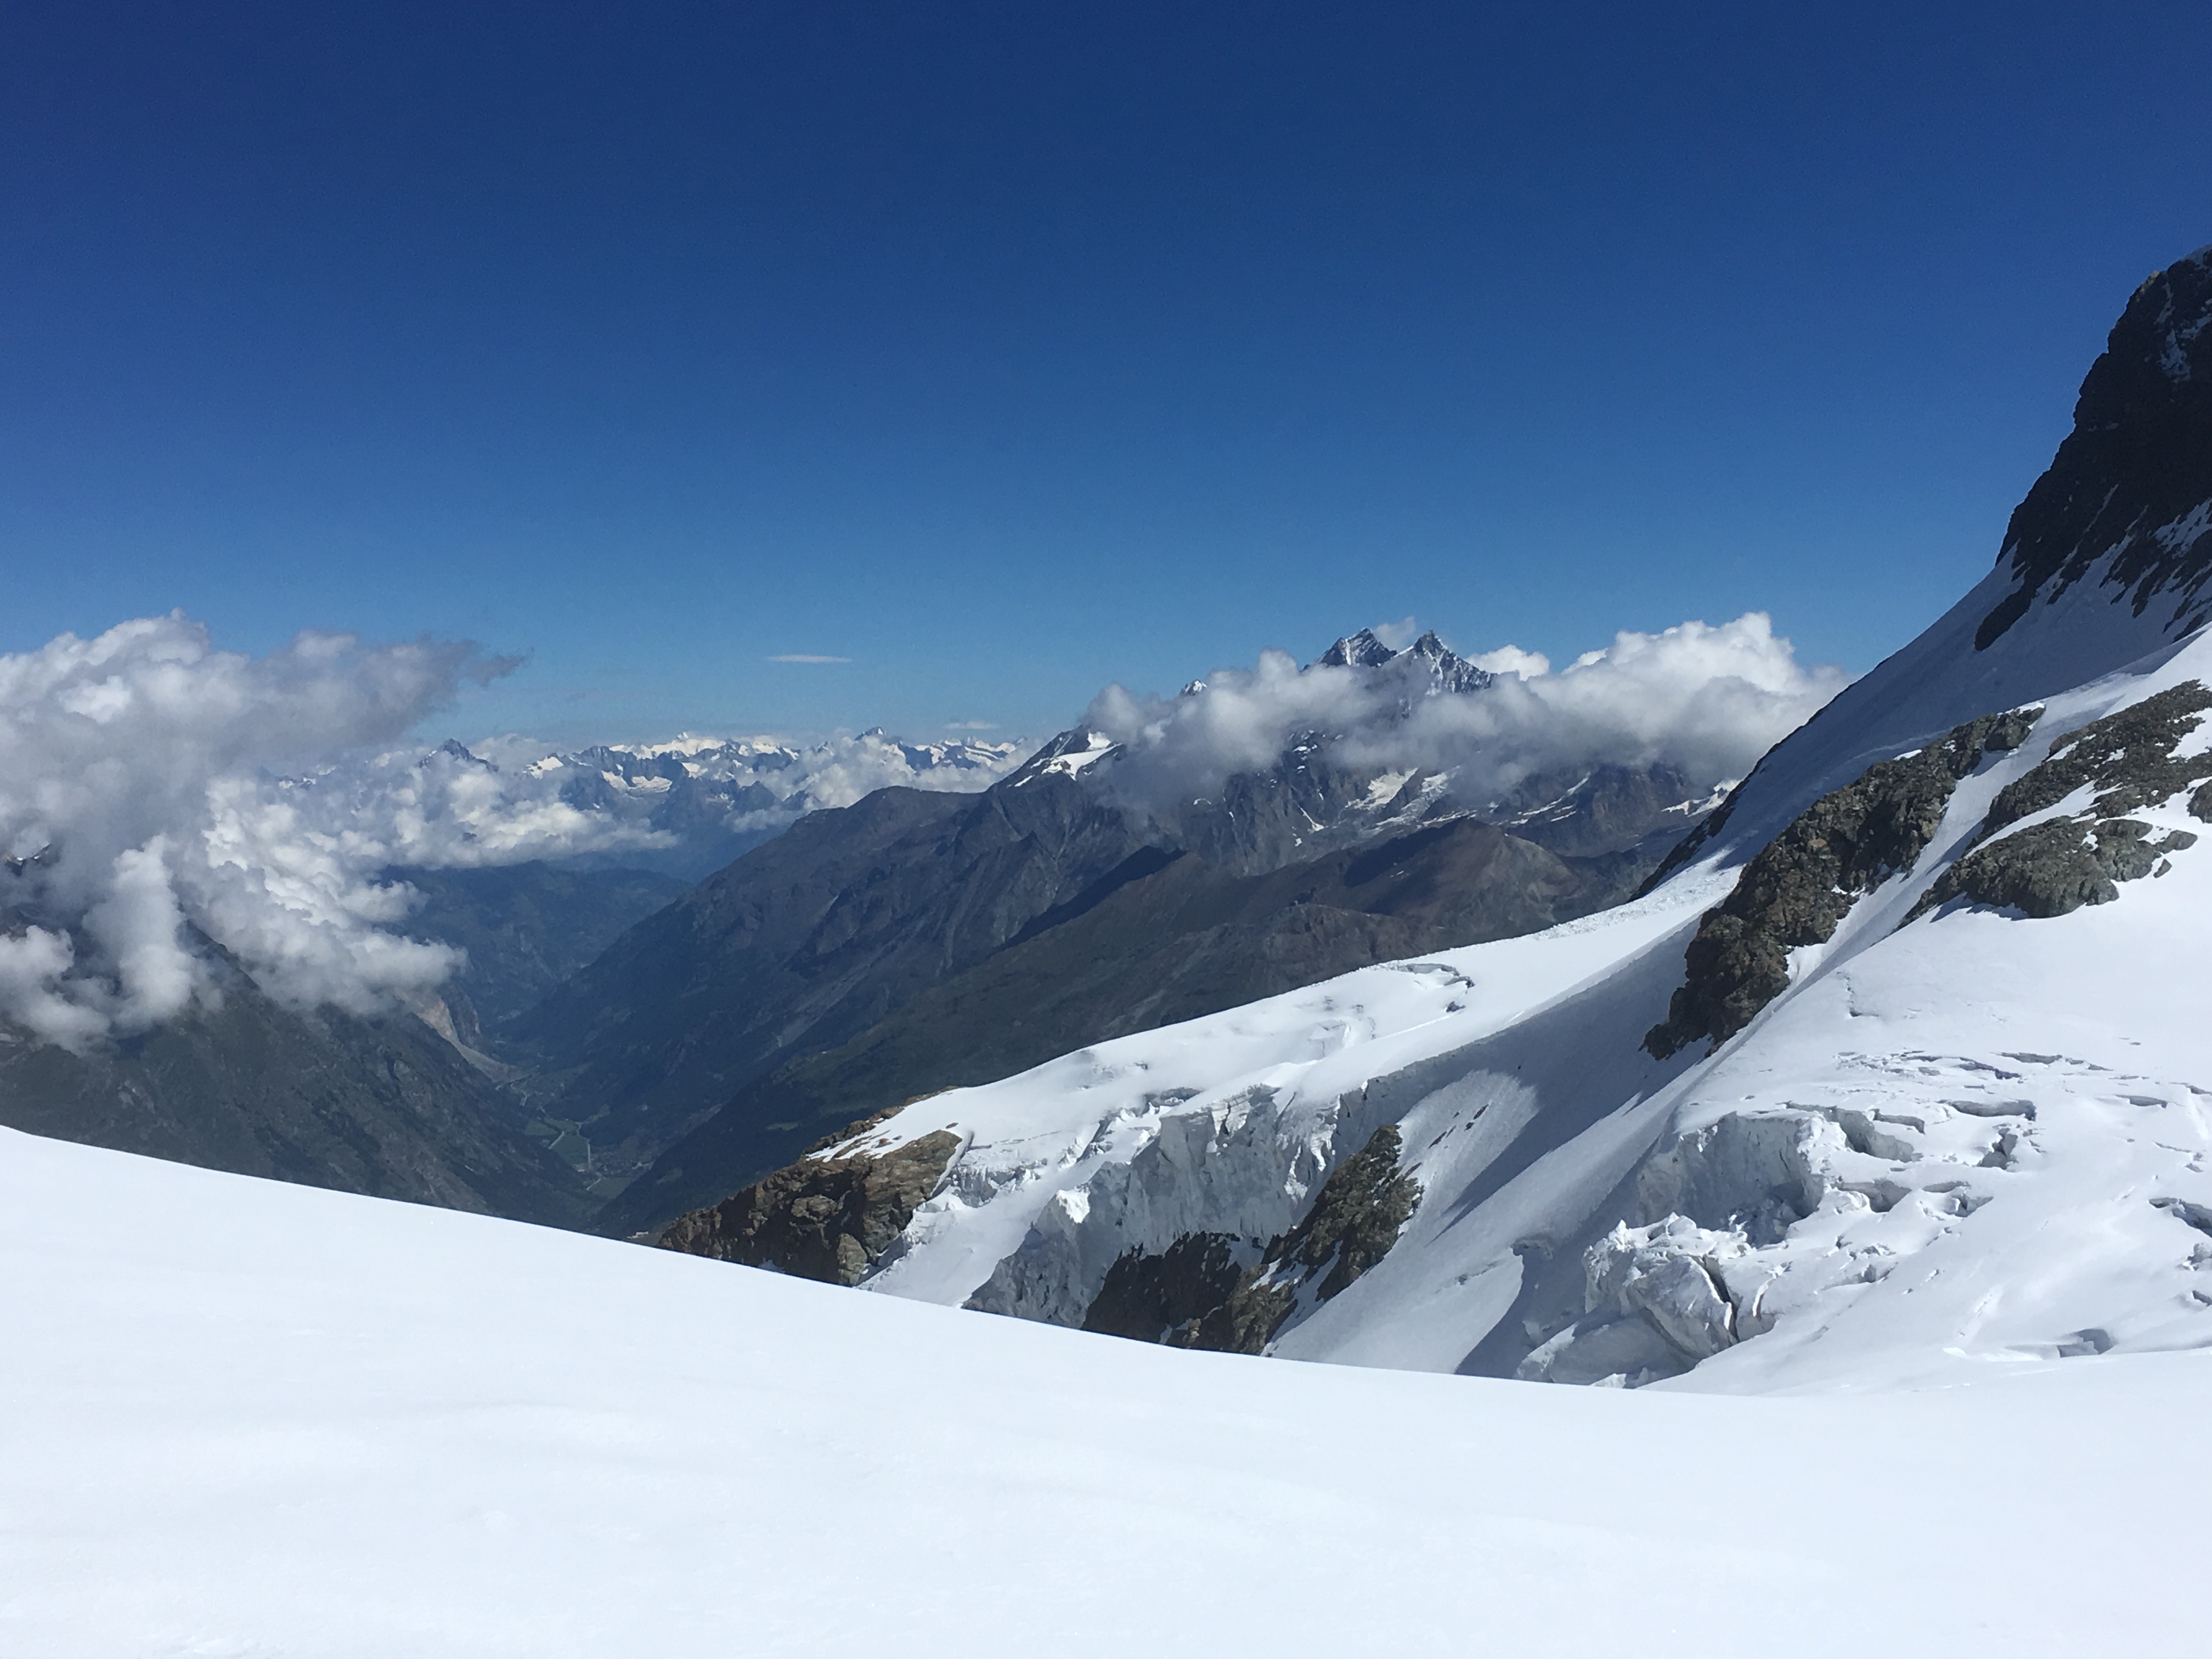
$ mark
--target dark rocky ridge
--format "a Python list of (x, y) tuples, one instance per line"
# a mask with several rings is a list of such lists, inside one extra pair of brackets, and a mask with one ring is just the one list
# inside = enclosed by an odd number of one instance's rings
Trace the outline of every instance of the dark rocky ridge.
[[(855, 1285), (904, 1229), (916, 1207), (931, 1195), (962, 1143), (959, 1135), (941, 1129), (896, 1146), (861, 1142), (834, 1158), (806, 1157), (716, 1205), (686, 1214), (670, 1225), (657, 1241), (662, 1248), (781, 1271), (789, 1274), (845, 1285)], [(865, 1136), (884, 1114), (816, 1150), (825, 1151)]]
[(2119, 896), (2114, 883), (2137, 879), (2156, 870), (2163, 855), (2193, 845), (2197, 837), (2183, 830), (2149, 839), (2149, 826), (2133, 819), (2061, 819), (2032, 827), (1978, 848), (1951, 866), (1917, 903), (1907, 921), (1960, 897), (1990, 907), (2014, 908), (2031, 918), (2049, 919), (2066, 915), (2084, 905), (2109, 902)]
[(2055, 743), (2048, 757), (1998, 793), (1984, 821), (1983, 836), (2055, 805), (2085, 785), (2098, 788), (2089, 811), (2099, 817), (2115, 817), (2160, 803), (2212, 775), (2212, 755), (2176, 759), (2172, 751), (2212, 708), (2212, 691), (2194, 680), (2167, 689), (2069, 734)]
[(2134, 295), (2080, 390), (2073, 431), (2010, 519), (1999, 562), (2008, 560), (2019, 586), (1988, 613), (1976, 633), (1976, 647), (1984, 649), (2017, 623), (2038, 599), (2052, 602), (2109, 555), (2112, 562), (2101, 580), (2129, 598), (2138, 616), (2162, 595), (2172, 601), (2174, 632), (2196, 626), (2212, 614), (2212, 599), (2203, 592), (2212, 570), (2212, 520), (2197, 510), (2212, 499), (2212, 249), (2205, 249), (2154, 275)]
[(1904, 759), (1878, 763), (1851, 784), (1818, 799), (1746, 866), (1728, 898), (1705, 915), (1686, 953), (1686, 980), (1672, 995), (1667, 1019), (1647, 1033), (1644, 1045), (1656, 1058), (1666, 1059), (1695, 1040), (1708, 1037), (1716, 1049), (1788, 987), (1788, 951), (1827, 941), (1856, 901), (1888, 875), (1916, 863), (1937, 829), (1958, 781), (1978, 767), (1985, 753), (2017, 749), (2042, 711), (2038, 709), (1983, 716)]
[(1420, 1200), (1419, 1182), (1397, 1169), (1402, 1144), (1395, 1124), (1379, 1127), (1364, 1146), (1329, 1176), (1304, 1218), (1289, 1232), (1270, 1242), (1249, 1265), (1240, 1261), (1251, 1247), (1223, 1234), (1186, 1234), (1158, 1255), (1133, 1249), (1115, 1261), (1085, 1315), (1083, 1329), (1184, 1347), (1260, 1354), (1296, 1308), (1303, 1287), (1317, 1279), (1316, 1297), (1324, 1301), (1341, 1292), (1388, 1254)]
[[(1915, 905), (1906, 921), (1960, 897), (2045, 920), (2118, 898), (2116, 884), (2154, 872), (2163, 855), (2191, 847), (2197, 836), (2183, 830), (2153, 838), (2148, 825), (2122, 815), (2162, 803), (2212, 778), (2212, 753), (2176, 759), (2173, 751), (2212, 709), (2212, 692), (2199, 682), (2188, 682), (2153, 696), (2058, 739), (2045, 760), (1998, 793), (1979, 829), (1975, 846), (1950, 866)], [(2085, 787), (2098, 792), (2085, 811), (1991, 839), (2005, 827), (2051, 807)], [(2188, 804), (2191, 816), (2212, 820), (2208, 784)]]

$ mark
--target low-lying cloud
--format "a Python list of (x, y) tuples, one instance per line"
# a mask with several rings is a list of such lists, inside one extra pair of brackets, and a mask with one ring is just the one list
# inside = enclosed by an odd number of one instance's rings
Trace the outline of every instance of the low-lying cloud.
[(1848, 679), (1838, 668), (1801, 665), (1765, 613), (1753, 612), (1719, 627), (1691, 621), (1656, 634), (1626, 632), (1554, 673), (1546, 658), (1510, 646), (1468, 659), (1497, 678), (1477, 692), (1406, 699), (1403, 677), (1352, 667), (1304, 666), (1281, 652), (1265, 652), (1254, 667), (1216, 671), (1194, 690), (1174, 698), (1134, 696), (1116, 684), (1099, 694), (1085, 717), (1091, 727), (1127, 747), (1126, 761), (1099, 774), (1133, 806), (1155, 811), (1212, 794), (1230, 775), (1268, 767), (1293, 740), (1317, 738), (1328, 760), (1370, 771), (1452, 772), (1452, 795), (1477, 809), (1506, 797), (1528, 781), (1606, 765), (1673, 765), (1701, 788), (1743, 775), (1761, 754), (1840, 690)]
[(378, 886), (336, 848), (266, 845), (254, 781), (267, 770), (301, 766), (334, 750), (392, 741), (461, 688), (509, 667), (465, 643), (431, 642), (366, 647), (350, 635), (309, 634), (260, 659), (215, 650), (204, 629), (178, 614), (126, 623), (88, 641), (65, 635), (34, 652), (0, 656), (0, 902), (9, 924), (0, 934), (0, 1014), (44, 1038), (73, 1045), (149, 1027), (213, 994), (214, 973), (191, 935), (197, 930), (234, 951), (248, 969), (295, 999), (362, 1008), (436, 984), (454, 965), (451, 951), (386, 933), (380, 925), (404, 912), (406, 896)]
[(216, 649), (204, 628), (175, 613), (0, 659), (0, 1018), (71, 1048), (142, 1030), (220, 995), (212, 941), (280, 1001), (365, 1012), (420, 1002), (460, 965), (455, 950), (405, 937), (419, 895), (386, 873), (395, 866), (449, 867), (595, 855), (622, 858), (729, 846), (732, 837), (773, 832), (814, 807), (846, 805), (888, 784), (980, 790), (1019, 761), (1012, 744), (905, 744), (877, 731), (807, 745), (708, 738), (562, 756), (519, 737), (429, 750), (400, 739), (459, 692), (514, 665), (465, 643), (428, 642), (369, 647), (350, 636), (309, 634), (262, 658)]
[[(0, 659), (0, 1020), (73, 1048), (141, 1030), (220, 996), (216, 946), (280, 1001), (366, 1012), (422, 1001), (460, 964), (457, 951), (405, 936), (419, 896), (390, 871), (596, 855), (616, 859), (774, 831), (814, 808), (847, 805), (886, 784), (981, 790), (1019, 763), (1022, 746), (958, 739), (914, 745), (875, 731), (802, 746), (766, 739), (700, 738), (558, 755), (520, 738), (426, 750), (405, 736), (471, 683), (511, 667), (464, 642), (366, 646), (349, 635), (308, 634), (261, 658), (216, 649), (204, 629), (179, 613)], [(1096, 772), (1133, 805), (1166, 807), (1211, 794), (1229, 774), (1271, 768), (1292, 740), (1316, 735), (1328, 758), (1353, 769), (1453, 772), (1452, 794), (1476, 806), (1564, 768), (1668, 763), (1702, 786), (1738, 775), (1845, 683), (1837, 670), (1805, 667), (1755, 612), (1718, 628), (1692, 623), (1654, 635), (1625, 633), (1561, 670), (1510, 646), (1474, 659), (1497, 678), (1473, 693), (1409, 698), (1406, 677), (1358, 668), (1306, 667), (1276, 652), (1176, 698), (1141, 697), (1110, 686), (1093, 702), (1085, 723), (1127, 747), (1123, 763)]]

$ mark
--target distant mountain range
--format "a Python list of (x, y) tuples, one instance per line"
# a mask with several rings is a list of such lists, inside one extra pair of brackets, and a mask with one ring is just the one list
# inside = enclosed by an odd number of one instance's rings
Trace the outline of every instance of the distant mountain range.
[[(319, 1009), (333, 994), (226, 960), (227, 993), (150, 1031), (54, 1052), (26, 1041), (0, 1056), (0, 1121), (228, 1168), (626, 1232), (647, 1231), (784, 1164), (823, 1134), (933, 1091), (977, 1084), (1081, 1045), (1200, 1017), (1376, 963), (1531, 932), (1602, 908), (1628, 894), (1734, 781), (1668, 746), (1667, 720), (1639, 705), (1592, 720), (1598, 676), (1530, 680), (1526, 653), (1502, 653), (1494, 669), (1457, 655), (1430, 632), (1401, 647), (1361, 629), (1303, 665), (1276, 653), (1158, 701), (1109, 688), (1082, 721), (1033, 751), (1015, 742), (902, 742), (878, 730), (811, 744), (701, 737), (562, 750), (517, 738), (354, 756), (299, 775), (225, 781), (242, 837), (223, 854), (263, 927), (315, 905), (336, 963), (404, 948), (430, 966), (403, 988)], [(39, 949), (100, 960), (82, 918), (51, 911)], [(1757, 716), (1785, 725), (1826, 691), (1797, 684)], [(1758, 617), (1741, 637), (1768, 667), (1788, 654)], [(23, 892), (48, 892), (29, 865)]]
[(1019, 741), (906, 742), (877, 729), (802, 745), (770, 738), (680, 738), (665, 742), (561, 750), (513, 737), (468, 744), (450, 739), (424, 755), (395, 751), (295, 781), (298, 791), (327, 799), (325, 819), (386, 821), (402, 806), (410, 814), (407, 831), (393, 835), (397, 867), (492, 866), (532, 857), (644, 870), (693, 882), (815, 810), (850, 805), (880, 787), (969, 792), (982, 789), (1018, 766), (1029, 747)]
[[(2212, 875), (2212, 248), (2155, 274), (2132, 298), (2081, 387), (2074, 429), (2008, 526), (1995, 569), (1944, 616), (1775, 747), (1628, 901), (1568, 927), (1393, 961), (1171, 1027), (1090, 1041), (1018, 1072), (906, 1103), (674, 1224), (671, 1246), (908, 1297), (1178, 1346), (1618, 1388), (1684, 1379), (1717, 1392), (1935, 1389), (2033, 1364), (2212, 1346), (2212, 1048), (2203, 1015)], [(1575, 822), (1547, 804), (1514, 833)], [(1283, 781), (1303, 802), (1355, 795)]]
[[(690, 875), (720, 866), (824, 804), (856, 800), (885, 779), (974, 790), (1018, 762), (1016, 744), (904, 744), (878, 731), (813, 744), (697, 739), (562, 752), (514, 739), (358, 757), (307, 776), (270, 781), (309, 847), (366, 844), (404, 855), (375, 874), (414, 896), (396, 931), (465, 951), (465, 963), (436, 993), (370, 1016), (271, 995), (215, 941), (192, 929), (190, 945), (218, 994), (157, 1027), (70, 1051), (0, 1024), (0, 1124), (246, 1173), (556, 1223), (579, 1223), (594, 1206), (586, 1143), (529, 1110), (514, 1068), (498, 1058), (505, 1027), (637, 923), (688, 890)], [(40, 896), (43, 857), (0, 865), (0, 936), (37, 926), (84, 961), (99, 957), (79, 918)]]
[[(1149, 757), (1079, 726), (975, 798), (887, 789), (849, 808), (815, 813), (641, 924), (511, 1027), (512, 1054), (537, 1074), (547, 1116), (582, 1125), (607, 1172), (635, 1178), (611, 1200), (598, 1224), (620, 1233), (649, 1228), (781, 1163), (828, 1130), (916, 1095), (1004, 1074), (1083, 1042), (1190, 1018), (1396, 956), (1529, 932), (1622, 898), (1719, 798), (1667, 765), (1577, 767), (1569, 775), (1525, 779), (1510, 799), (1471, 806), (1454, 795), (1452, 773), (1346, 762), (1324, 726), (1295, 732), (1272, 764), (1229, 774), (1206, 795), (1137, 810), (1123, 786)], [(1352, 672), (1363, 701), (1404, 720), (1425, 700), (1479, 696), (1493, 678), (1428, 635), (1397, 650), (1365, 630), (1338, 641), (1312, 666)]]

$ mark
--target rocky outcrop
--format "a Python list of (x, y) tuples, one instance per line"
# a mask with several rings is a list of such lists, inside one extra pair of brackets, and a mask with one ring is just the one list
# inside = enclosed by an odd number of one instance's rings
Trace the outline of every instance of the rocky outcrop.
[[(746, 1188), (722, 1203), (679, 1217), (656, 1241), (663, 1248), (781, 1271), (793, 1275), (845, 1285), (855, 1285), (906, 1226), (916, 1206), (931, 1196), (962, 1144), (959, 1135), (941, 1129), (896, 1146), (864, 1145), (837, 1157), (808, 1157)], [(862, 1134), (878, 1119), (854, 1127)]]
[(1083, 1328), (1181, 1346), (1260, 1354), (1299, 1304), (1303, 1288), (1315, 1284), (1317, 1300), (1333, 1298), (1382, 1259), (1397, 1239), (1421, 1196), (1419, 1181), (1397, 1169), (1402, 1146), (1396, 1125), (1384, 1124), (1326, 1181), (1304, 1218), (1288, 1232), (1273, 1239), (1249, 1267), (1237, 1263), (1241, 1241), (1223, 1234), (1187, 1234), (1160, 1253), (1130, 1250), (1115, 1262), (1085, 1317)]
[(1082, 1326), (1085, 1331), (1159, 1343), (1224, 1305), (1243, 1283), (1253, 1247), (1231, 1235), (1205, 1232), (1187, 1234), (1157, 1255), (1133, 1249), (1115, 1261), (1087, 1310)]
[[(2212, 708), (2212, 691), (2194, 680), (2154, 695), (2062, 738), (2047, 758), (1998, 793), (1978, 832), (1977, 845), (1952, 865), (1915, 906), (1907, 921), (1960, 898), (2048, 919), (2118, 897), (2116, 884), (2154, 872), (2164, 855), (2194, 845), (2196, 836), (2179, 830), (2156, 836), (2148, 823), (2120, 815), (2155, 806), (2212, 778), (2212, 753), (2176, 757), (2174, 751)], [(1997, 836), (2008, 826), (2055, 805), (2086, 787), (2096, 792), (2084, 811)], [(2212, 819), (2212, 805), (2200, 788), (2188, 805), (2192, 816)]]
[(1984, 835), (2055, 805), (2086, 785), (2098, 791), (2088, 811), (2098, 817), (2117, 817), (2158, 804), (2212, 775), (2212, 755), (2173, 756), (2182, 738), (2196, 730), (2212, 705), (2212, 690), (2191, 680), (2149, 696), (2058, 740), (2048, 758), (1998, 793), (1984, 823)]
[(2207, 248), (2152, 276), (2135, 294), (2081, 386), (2073, 430), (2009, 521), (2000, 560), (2008, 561), (2018, 584), (1979, 623), (1976, 648), (1986, 648), (2026, 616), (2039, 598), (2051, 601), (2102, 566), (2100, 580), (2130, 599), (2137, 616), (2162, 596), (2172, 605), (2172, 630), (2197, 626), (2212, 610), (2203, 589), (2212, 573), (2212, 250)]
[(1857, 899), (1889, 875), (1917, 863), (1940, 824), (1958, 781), (1972, 772), (1988, 752), (2009, 751), (2023, 743), (2041, 710), (2030, 709), (1983, 716), (1904, 758), (1876, 763), (1851, 784), (1818, 799), (1748, 863), (1727, 900), (1705, 915), (1686, 953), (1686, 979), (1671, 998), (1668, 1018), (1645, 1035), (1644, 1047), (1662, 1060), (1702, 1037), (1718, 1048), (1788, 987), (1788, 951), (1826, 942)]
[(2064, 818), (2034, 826), (1974, 850), (1946, 871), (1911, 913), (1915, 916), (1961, 896), (1982, 905), (2015, 909), (2028, 917), (2049, 920), (2087, 905), (2109, 902), (2118, 896), (2115, 883), (2136, 879), (2153, 872), (2164, 854), (2192, 846), (2197, 837), (2183, 830), (2153, 837), (2148, 825), (2132, 819), (2084, 820)]

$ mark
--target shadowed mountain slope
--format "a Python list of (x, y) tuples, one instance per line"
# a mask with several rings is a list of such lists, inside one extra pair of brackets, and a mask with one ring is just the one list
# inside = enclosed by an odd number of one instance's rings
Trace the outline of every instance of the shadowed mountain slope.
[(1568, 861), (1491, 825), (1462, 817), (1258, 876), (1238, 876), (1193, 855), (1139, 854), (1142, 872), (1091, 903), (927, 990), (845, 1045), (793, 1060), (740, 1090), (603, 1212), (600, 1230), (623, 1234), (655, 1226), (682, 1211), (720, 1199), (842, 1125), (939, 1089), (985, 1082), (1085, 1044), (1165, 1025), (1284, 992), (1362, 966), (1533, 931), (1596, 909), (1622, 896), (1615, 860)]
[(1073, 899), (1145, 845), (1120, 813), (1103, 809), (1067, 777), (1029, 773), (1030, 787), (963, 797), (898, 788), (879, 791), (852, 807), (814, 813), (639, 925), (517, 1024), (516, 1038), (552, 1067), (552, 1115), (593, 1124), (591, 1138), (613, 1158), (651, 1157), (728, 1099), (734, 1090), (799, 1053), (835, 1047), (867, 1028), (927, 985), (981, 961), (1040, 915)]
[(411, 1013), (365, 1018), (328, 1007), (298, 1012), (274, 1003), (234, 969), (227, 976), (220, 1008), (195, 1010), (147, 1033), (80, 1054), (13, 1036), (0, 1042), (0, 1123), (31, 1133), (243, 1174), (559, 1224), (573, 1224), (587, 1207), (578, 1182), (542, 1145), (523, 1133), (512, 1105), (448, 1043)]

